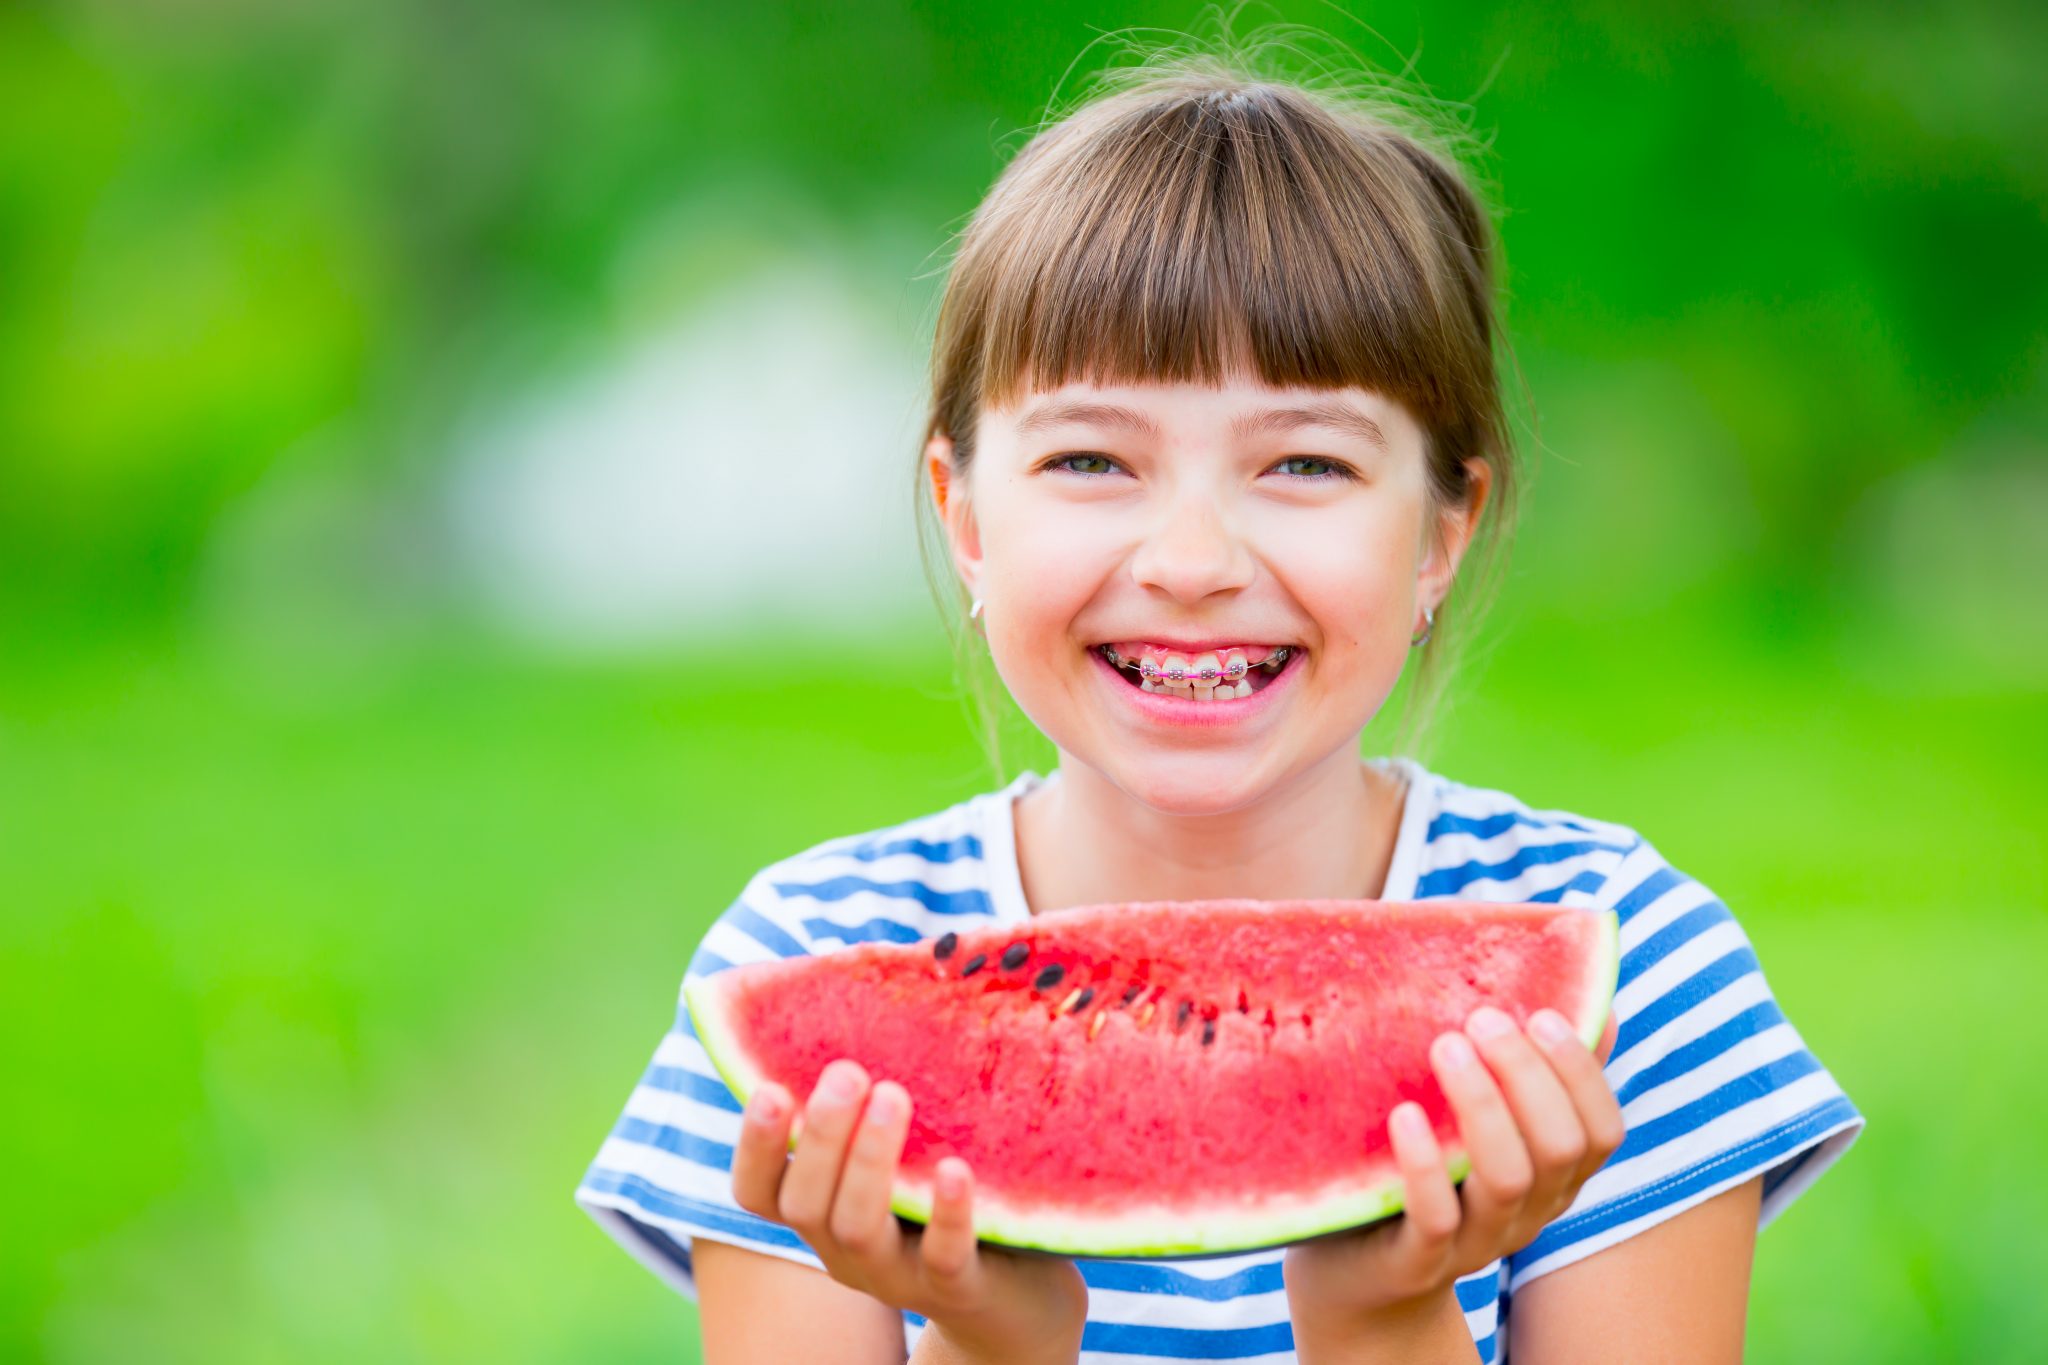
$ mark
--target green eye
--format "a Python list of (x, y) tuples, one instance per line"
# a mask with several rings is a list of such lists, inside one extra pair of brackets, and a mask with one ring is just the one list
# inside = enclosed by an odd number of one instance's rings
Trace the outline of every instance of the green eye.
[(1283, 467), (1301, 465), (1315, 466), (1309, 470), (1290, 470), (1298, 476), (1306, 478), (1320, 478), (1327, 477), (1335, 471), (1335, 465), (1331, 461), (1309, 457), (1291, 457), (1281, 462)]
[[(1098, 474), (1107, 473), (1113, 467), (1113, 463), (1107, 456), (1093, 453), (1081, 453), (1060, 457), (1057, 463), (1059, 467), (1067, 468), (1075, 472), (1087, 474)], [(1085, 464), (1096, 467), (1081, 467)]]

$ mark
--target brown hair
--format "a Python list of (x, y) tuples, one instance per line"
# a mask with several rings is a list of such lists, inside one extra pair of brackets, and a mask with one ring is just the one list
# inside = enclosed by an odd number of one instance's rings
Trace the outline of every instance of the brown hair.
[[(980, 412), (1065, 383), (1205, 382), (1256, 375), (1272, 386), (1368, 387), (1401, 402), (1424, 429), (1431, 501), (1439, 513), (1467, 499), (1466, 459), (1481, 458), (1493, 471), (1488, 500), (1464, 565), (1421, 650), (1403, 717), (1401, 747), (1426, 729), (1474, 604), (1491, 595), (1521, 487), (1496, 371), (1496, 243), (1488, 212), (1449, 149), (1460, 135), (1396, 96), (1259, 74), (1252, 52), (1158, 52), (1097, 77), (1104, 90), (1040, 129), (1005, 168), (960, 235), (935, 320), (927, 433), (951, 438), (957, 474), (970, 468)], [(927, 569), (957, 648), (966, 643), (965, 596), (953, 575), (931, 572), (943, 538), (920, 475), (918, 499)], [(959, 650), (976, 688), (991, 762), (1003, 772), (982, 651)]]

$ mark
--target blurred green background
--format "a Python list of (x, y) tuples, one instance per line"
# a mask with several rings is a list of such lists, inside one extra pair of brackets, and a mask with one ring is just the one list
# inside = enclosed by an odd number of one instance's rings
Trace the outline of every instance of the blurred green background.
[[(820, 839), (906, 819), (992, 785), (909, 546), (918, 374), (947, 241), (1058, 86), (1118, 57), (1105, 28), (1209, 29), (1193, 5), (453, 3), (109, 3), (0, 6), (0, 1033), (6, 1040), (0, 1358), (74, 1362), (693, 1360), (692, 1312), (598, 1233), (569, 1195), (663, 1028), (694, 940), (755, 867)], [(1536, 407), (1533, 495), (1489, 635), (1420, 756), (1451, 776), (1638, 827), (1736, 909), (1789, 1015), (1870, 1118), (1862, 1143), (1761, 1239), (1751, 1315), (1754, 1360), (1979, 1361), (2033, 1359), (2048, 1336), (2048, 1183), (2029, 1165), (2048, 1106), (2031, 1088), (2048, 1035), (2035, 1004), (2047, 973), (2048, 339), (2048, 11), (2036, 6), (1571, 5), (1261, 6), (1236, 23), (1307, 22), (1464, 109), (1505, 216), (1508, 324)]]

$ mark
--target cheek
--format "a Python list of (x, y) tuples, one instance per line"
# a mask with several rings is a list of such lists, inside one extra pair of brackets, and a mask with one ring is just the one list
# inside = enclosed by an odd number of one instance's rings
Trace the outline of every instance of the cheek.
[[(1042, 606), (1041, 598), (1065, 599), (1069, 591), (1093, 590), (1108, 566), (1116, 564), (1121, 546), (1120, 532), (1111, 519), (1093, 511), (1026, 496), (1007, 497), (982, 520), (984, 571), (999, 580), (991, 588), (1009, 587), (1012, 611)], [(1020, 597), (1032, 599), (1029, 603), (1015, 601)]]
[(990, 647), (1013, 690), (1030, 690), (1031, 661), (1052, 659), (1068, 638), (1074, 619), (1100, 594), (1104, 581), (1118, 563), (1118, 544), (1074, 509), (1012, 504), (983, 524), (983, 584), (991, 608), (987, 625)]
[(1390, 617), (1404, 620), (1417, 569), (1417, 543), (1411, 527), (1400, 515), (1336, 519), (1318, 527), (1293, 526), (1285, 537), (1275, 537), (1268, 561), (1289, 592), (1313, 618), (1331, 648), (1352, 645), (1377, 636)]

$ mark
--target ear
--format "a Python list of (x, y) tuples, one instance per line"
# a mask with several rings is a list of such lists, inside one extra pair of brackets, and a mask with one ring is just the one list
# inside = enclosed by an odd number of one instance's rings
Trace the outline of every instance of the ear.
[(1437, 519), (1418, 578), (1418, 598), (1433, 609), (1443, 601), (1477, 526), (1491, 489), (1492, 469), (1485, 460), (1475, 457), (1464, 462), (1467, 477), (1467, 498), (1462, 506), (1445, 510)]
[(933, 433), (925, 446), (925, 471), (930, 492), (939, 520), (945, 531), (956, 570), (971, 596), (980, 596), (981, 557), (978, 528), (968, 493), (966, 476), (955, 466), (953, 441), (945, 433)]

